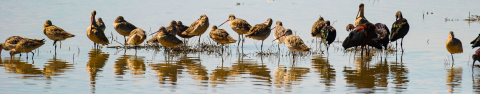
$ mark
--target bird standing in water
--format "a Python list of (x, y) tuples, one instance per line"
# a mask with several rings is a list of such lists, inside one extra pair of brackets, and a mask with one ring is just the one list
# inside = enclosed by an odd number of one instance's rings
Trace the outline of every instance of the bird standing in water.
[[(324, 20), (323, 17), (319, 17), (317, 21), (313, 24), (311, 32), (311, 36), (314, 37), (320, 38), (322, 37), (321, 32), (321, 31), (325, 25), (326, 25)], [(320, 46), (321, 48), (321, 43)]]
[(272, 20), (273, 19), (269, 18), (268, 17), (267, 22), (263, 22), (268, 24), (257, 24), (249, 30), (249, 31), (245, 36), (245, 37), (250, 38), (257, 40), (261, 40), (262, 41), (261, 48), (261, 53), (263, 53), (263, 41), (270, 35), (271, 31)]
[(454, 37), (453, 31), (450, 31), (449, 36), (447, 40), (445, 45), (446, 45), (447, 50), (451, 53), (452, 59), (452, 61), (454, 61), (453, 54), (459, 53), (463, 53), (463, 51), (462, 44), (460, 40)]
[[(276, 38), (276, 40), (281, 39), (279, 38), (284, 37), (283, 39), (283, 43), (287, 46), (292, 53), (297, 52), (307, 52), (311, 49), (305, 45), (303, 41), (299, 36), (293, 35), (291, 30), (290, 29), (286, 29), (288, 30), (282, 35), (278, 38)], [(294, 54), (291, 55), (294, 57)]]
[(240, 45), (240, 42), (242, 42), (242, 46), (243, 48), (244, 36), (242, 39), (241, 35), (242, 36), (245, 34), (247, 34), (252, 26), (246, 21), (245, 20), (240, 18), (236, 18), (233, 14), (230, 14), (228, 20), (223, 23), (219, 26), (217, 27), (219, 27), (225, 23), (229, 21), (230, 21), (229, 23), (232, 29), (237, 33), (238, 33), (239, 37), (239, 40), (237, 45)]
[(55, 46), (55, 52), (56, 50), (56, 42), (58, 41), (62, 41), (68, 38), (76, 36), (72, 34), (67, 32), (61, 28), (54, 25), (52, 23), (50, 20), (47, 20), (44, 25), (43, 29), (43, 33), (50, 39), (54, 41), (53, 46)]
[[(401, 46), (402, 52), (404, 51), (403, 48), (403, 40), (406, 34), (408, 33), (409, 29), (409, 25), (406, 19), (404, 18), (403, 17), (401, 11), (398, 11), (395, 16), (396, 16), (396, 20), (392, 25), (390, 39), (391, 42), (395, 41), (400, 38), (402, 38), (401, 42)], [(396, 44), (397, 46), (397, 43)]]
[(224, 29), (217, 29), (217, 26), (215, 25), (213, 25), (211, 29), (209, 34), (211, 39), (218, 43), (220, 43), (222, 46), (222, 55), (223, 53), (223, 46), (226, 44), (234, 43), (237, 41), (231, 37)]
[(384, 24), (380, 23), (376, 23), (375, 26), (376, 27), (375, 31), (378, 36), (376, 37), (378, 38), (374, 38), (374, 42), (375, 41), (378, 43), (382, 44), (382, 45), (384, 48), (386, 50), (388, 46), (389, 41), (389, 37), (390, 33), (388, 27)]
[(136, 29), (137, 27), (130, 23), (123, 19), (125, 18), (122, 16), (118, 16), (120, 17), (117, 17), (113, 24), (115, 30), (120, 34), (124, 36), (125, 43), (126, 45), (127, 39), (126, 41), (126, 36), (128, 36), (131, 34), (129, 33), (133, 31), (132, 30)]
[(182, 45), (182, 41), (177, 38), (176, 36), (169, 33), (167, 31), (165, 28), (166, 27), (161, 26), (159, 29), (157, 34), (147, 41), (147, 43), (159, 43), (163, 46), (170, 48), (176, 47)]
[(28, 57), (28, 52), (31, 52), (32, 54), (32, 58), (33, 60), (34, 52), (33, 54), (32, 50), (36, 49), (41, 46), (45, 44), (45, 39), (29, 39), (25, 38), (25, 39), (19, 41), (16, 45), (15, 49), (11, 49), (10, 53), (11, 59), (15, 54), (20, 53), (27, 53), (27, 59)]
[(277, 21), (276, 24), (275, 28), (274, 26), (274, 31), (273, 35), (277, 42), (278, 49), (280, 52), (279, 44), (283, 44), (284, 38), (286, 37), (279, 37), (284, 34), (285, 34), (286, 31), (287, 33), (287, 29), (284, 28), (282, 23), (281, 21)]
[(199, 36), (199, 40), (198, 42), (200, 45), (201, 35), (205, 33), (208, 28), (209, 24), (209, 20), (207, 16), (204, 14), (202, 14), (199, 19), (191, 24), (189, 28), (182, 33), (183, 35), (194, 36)]
[(95, 21), (95, 18), (96, 12), (94, 9), (91, 14), (91, 21), (90, 25), (87, 29), (86, 32), (87, 36), (90, 40), (94, 42), (94, 47), (99, 47), (97, 46), (101, 44), (103, 45), (107, 45), (109, 44), (109, 40), (108, 39), (104, 34), (105, 26), (101, 18), (98, 18), (98, 21)]
[(332, 26), (330, 26), (330, 21), (327, 20), (326, 22), (325, 20), (325, 24), (327, 24), (322, 28), (321, 33), (322, 42), (323, 42), (327, 49), (328, 52), (328, 49), (331, 43), (333, 43), (334, 39), (335, 41), (336, 33), (336, 29)]
[(136, 49), (139, 46), (136, 46), (140, 44), (147, 38), (144, 30), (140, 28), (137, 28), (133, 30), (132, 31), (129, 36), (126, 43), (124, 44), (127, 45), (131, 45), (135, 46)]
[(177, 26), (178, 30), (177, 35), (178, 36), (183, 38), (184, 44), (186, 44), (185, 41), (186, 43), (185, 38), (190, 38), (194, 36), (192, 36), (181, 34), (188, 29), (188, 26), (182, 25), (184, 24), (180, 21), (177, 21)]
[(24, 39), (28, 39), (26, 38), (25, 38), (18, 36), (12, 36), (8, 38), (5, 40), (5, 43), (0, 43), (0, 44), (2, 47), (2, 49), (1, 48), (0, 50), (8, 50), (15, 49), (18, 42), (19, 42)]

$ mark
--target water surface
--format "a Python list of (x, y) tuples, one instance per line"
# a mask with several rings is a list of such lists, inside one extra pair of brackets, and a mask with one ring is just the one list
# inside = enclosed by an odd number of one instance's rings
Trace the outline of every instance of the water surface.
[[(461, 20), (468, 18), (468, 13), (479, 15), (479, 1), (475, 0), (449, 1), (419, 0), (386, 1), (372, 0), (355, 1), (347, 0), (315, 0), (289, 1), (277, 0), (273, 1), (261, 0), (234, 1), (226, 0), (189, 1), (183, 0), (177, 1), (53, 1), (36, 1), (1, 1), (0, 6), (0, 42), (8, 37), (16, 35), (24, 37), (48, 40), (45, 45), (36, 50), (34, 58), (26, 59), (24, 53), (21, 58), (17, 55), (11, 59), (7, 51), (1, 51), (0, 70), (0, 90), (6, 93), (153, 93), (157, 92), (180, 93), (416, 93), (420, 92), (431, 93), (479, 93), (480, 69), (471, 67), (472, 61), (471, 56), (476, 49), (470, 49), (470, 41), (477, 37), (480, 27), (478, 22), (471, 23)], [(371, 22), (375, 23), (380, 22), (390, 26), (395, 20), (394, 14), (400, 10), (411, 26), (410, 30), (403, 43), (404, 53), (375, 54), (374, 56), (362, 56), (358, 53), (345, 53), (340, 43), (334, 43), (328, 54), (310, 54), (303, 56), (291, 57), (285, 45), (280, 45), (282, 51), (280, 55), (259, 56), (255, 54), (261, 42), (247, 38), (243, 50), (233, 43), (226, 49), (229, 54), (221, 55), (217, 53), (201, 53), (169, 54), (161, 50), (142, 50), (105, 48), (93, 49), (93, 43), (87, 38), (85, 33), (90, 21), (89, 17), (92, 10), (97, 10), (97, 17), (101, 17), (106, 24), (107, 28), (105, 32), (107, 36), (119, 40), (124, 40), (113, 28), (113, 22), (116, 17), (123, 16), (128, 21), (149, 32), (155, 31), (161, 26), (167, 26), (171, 20), (179, 20), (188, 25), (199, 18), (200, 14), (205, 14), (209, 17), (210, 25), (218, 25), (227, 20), (229, 14), (233, 14), (237, 17), (247, 20), (251, 25), (262, 23), (268, 18), (272, 18), (274, 22), (280, 20), (286, 28), (294, 30), (296, 35), (300, 36), (312, 50), (319, 50), (319, 46), (310, 35), (311, 26), (317, 20), (320, 15), (331, 22), (337, 30), (337, 37), (341, 42), (348, 34), (344, 28), (348, 23), (353, 23), (360, 3), (365, 3), (365, 16)], [(42, 34), (42, 26), (46, 20), (51, 20), (54, 24), (78, 36), (63, 41), (55, 53), (52, 41)], [(444, 44), (448, 37), (448, 31), (454, 31), (456, 37), (463, 42), (464, 53), (453, 55), (455, 62), (451, 62), (451, 58)], [(276, 50), (272, 35), (264, 43), (264, 49)], [(236, 39), (238, 35), (227, 24), (222, 27)], [(196, 45), (199, 37), (194, 37), (189, 40), (190, 45)], [(210, 42), (208, 35), (203, 35), (201, 41)], [(446, 21), (445, 19), (459, 19), (459, 21)], [(121, 45), (112, 41), (111, 46)]]

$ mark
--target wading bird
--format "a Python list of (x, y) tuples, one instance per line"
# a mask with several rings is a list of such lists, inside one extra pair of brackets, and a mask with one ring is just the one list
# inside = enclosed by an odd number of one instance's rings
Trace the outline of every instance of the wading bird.
[(201, 35), (205, 33), (208, 28), (209, 24), (209, 22), (208, 17), (204, 14), (202, 14), (199, 19), (191, 24), (189, 28), (182, 33), (183, 35), (194, 36), (199, 36), (199, 40), (198, 42), (200, 45)]
[[(409, 29), (409, 25), (406, 19), (404, 18), (403, 17), (401, 11), (398, 11), (395, 16), (396, 16), (396, 20), (392, 25), (390, 39), (391, 42), (395, 41), (400, 38), (402, 38), (401, 43), (401, 47), (403, 53), (403, 40), (406, 34), (408, 33)], [(397, 43), (396, 41), (396, 45), (397, 47)]]
[(25, 39), (19, 41), (16, 45), (15, 49), (11, 49), (10, 52), (11, 59), (15, 54), (20, 53), (27, 53), (27, 59), (28, 57), (28, 52), (31, 52), (32, 54), (32, 58), (33, 60), (34, 52), (33, 54), (32, 50), (36, 49), (41, 46), (45, 44), (45, 39), (29, 39), (25, 38)]
[[(286, 29), (288, 30), (282, 35), (278, 38), (275, 40), (281, 39), (279, 38), (284, 37), (283, 39), (283, 43), (287, 46), (292, 53), (297, 52), (307, 52), (311, 49), (305, 45), (303, 41), (299, 36), (293, 35), (291, 30), (290, 29)], [(291, 55), (294, 57), (294, 54)]]
[(454, 61), (453, 54), (459, 53), (463, 53), (463, 51), (462, 44), (460, 40), (454, 37), (453, 31), (450, 31), (449, 34), (448, 38), (445, 44), (448, 51), (451, 53), (452, 61)]
[(109, 43), (109, 42), (108, 38), (104, 35), (105, 26), (101, 18), (97, 18), (100, 20), (96, 22), (95, 19), (96, 12), (94, 9), (91, 13), (91, 21), (90, 25), (87, 29), (86, 32), (87, 36), (90, 40), (94, 42), (94, 47), (99, 47), (97, 46), (101, 44), (104, 45), (108, 45)]
[(240, 18), (236, 18), (233, 14), (230, 14), (228, 20), (223, 23), (219, 26), (217, 27), (219, 27), (225, 23), (229, 21), (230, 21), (229, 23), (232, 29), (237, 33), (238, 33), (239, 37), (239, 40), (237, 45), (240, 45), (240, 42), (242, 42), (242, 48), (243, 46), (244, 39), (243, 35), (248, 33), (250, 29), (252, 26), (246, 21)]
[(277, 45), (280, 52), (279, 44), (283, 44), (284, 38), (286, 37), (279, 37), (284, 34), (285, 34), (286, 31), (287, 33), (287, 29), (284, 28), (282, 23), (281, 21), (277, 21), (276, 24), (276, 26), (274, 28), (274, 33), (273, 35), (277, 42)]
[(224, 29), (217, 29), (217, 26), (215, 25), (213, 25), (211, 29), (209, 34), (211, 39), (218, 43), (220, 43), (222, 46), (222, 54), (223, 52), (223, 46), (226, 44), (234, 43), (237, 41), (231, 37)]
[(261, 40), (262, 42), (261, 47), (261, 51), (263, 54), (263, 41), (270, 35), (271, 31), (272, 20), (273, 19), (269, 18), (268, 17), (267, 22), (263, 22), (268, 24), (257, 24), (249, 30), (249, 31), (245, 36), (245, 37), (250, 38), (257, 40)]
[(122, 16), (118, 16), (114, 22), (113, 24), (114, 28), (119, 34), (124, 36), (125, 43), (126, 45), (126, 36), (130, 35), (130, 32), (133, 32), (131, 31), (137, 28), (137, 27), (130, 23), (123, 19), (125, 18)]
[(332, 26), (330, 26), (330, 21), (326, 20), (328, 21), (325, 21), (325, 25), (326, 24), (321, 30), (321, 37), (322, 41), (326, 47), (327, 49), (328, 52), (328, 49), (331, 43), (333, 43), (334, 39), (335, 41), (336, 35), (336, 29)]
[(190, 38), (194, 36), (192, 36), (181, 34), (188, 29), (188, 26), (182, 25), (184, 24), (180, 21), (177, 21), (177, 26), (178, 30), (177, 35), (178, 36), (183, 38), (184, 44), (186, 44), (185, 41), (186, 43), (185, 38)]
[(62, 41), (68, 38), (76, 36), (72, 34), (67, 32), (61, 28), (54, 25), (52, 23), (50, 20), (47, 20), (44, 25), (43, 29), (43, 33), (50, 39), (54, 41), (53, 46), (55, 46), (55, 52), (56, 50), (56, 42), (58, 41)]
[(171, 34), (166, 31), (165, 27), (161, 26), (157, 32), (158, 32), (157, 34), (147, 41), (147, 43), (159, 43), (163, 46), (170, 48), (176, 47), (182, 45), (182, 41), (177, 38), (176, 36)]
[(147, 38), (144, 30), (140, 28), (137, 28), (133, 30), (132, 31), (129, 36), (126, 43), (124, 44), (127, 45), (131, 45), (135, 46), (136, 49), (139, 46), (136, 46), (140, 44)]

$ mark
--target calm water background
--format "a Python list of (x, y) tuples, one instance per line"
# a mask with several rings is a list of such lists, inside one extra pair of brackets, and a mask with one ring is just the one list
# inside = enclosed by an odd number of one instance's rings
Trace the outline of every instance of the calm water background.
[[(480, 92), (480, 68), (471, 68), (471, 56), (475, 50), (470, 48), (469, 42), (477, 37), (480, 27), (478, 22), (470, 23), (461, 20), (468, 18), (468, 13), (479, 15), (480, 1), (476, 0), (447, 1), (427, 0), (378, 1), (366, 0), (361, 1), (343, 0), (302, 0), (288, 1), (244, 0), (240, 1), (220, 0), (140, 1), (37, 1), (0, 1), (0, 42), (8, 37), (18, 35), (24, 37), (49, 40), (35, 54), (34, 59), (26, 59), (17, 55), (11, 60), (7, 51), (1, 51), (0, 74), (0, 90), (4, 93), (148, 93), (159, 92), (182, 93), (366, 93), (421, 93), (475, 93)], [(234, 14), (238, 18), (246, 19), (251, 25), (263, 22), (269, 17), (276, 21), (281, 20), (285, 27), (296, 31), (310, 47), (317, 49), (310, 34), (311, 27), (320, 15), (333, 22), (333, 26), (337, 28), (337, 38), (343, 40), (348, 34), (344, 28), (348, 23), (353, 23), (360, 3), (365, 3), (365, 16), (372, 23), (381, 22), (390, 26), (395, 20), (394, 14), (400, 10), (411, 26), (410, 30), (404, 41), (405, 54), (399, 54), (378, 55), (361, 59), (359, 54), (345, 53), (339, 49), (330, 50), (328, 55), (315, 55), (293, 58), (285, 56), (256, 56), (255, 52), (260, 42), (247, 38), (243, 49), (244, 57), (240, 56), (236, 44), (231, 44), (229, 49), (230, 55), (220, 56), (212, 54), (198, 53), (193, 53), (170, 56), (150, 50), (140, 50), (136, 53), (132, 50), (120, 50), (109, 48), (103, 48), (99, 50), (92, 49), (93, 43), (87, 38), (85, 33), (90, 20), (90, 11), (97, 10), (97, 17), (102, 17), (106, 25), (106, 35), (123, 40), (121, 36), (113, 29), (113, 20), (119, 16), (124, 16), (126, 20), (147, 31), (155, 31), (161, 26), (167, 26), (170, 20), (179, 20), (188, 25), (204, 14), (208, 16), (211, 25), (218, 25), (227, 20), (229, 14)], [(55, 54), (52, 42), (42, 33), (43, 25), (46, 20), (51, 20), (54, 24), (78, 36), (63, 41), (60, 47)], [(464, 53), (454, 55), (455, 63), (445, 63), (450, 60), (450, 55), (444, 45), (450, 31), (454, 31), (456, 37), (463, 41)], [(273, 38), (271, 34), (265, 42), (264, 50), (271, 47)], [(228, 25), (221, 26), (236, 39), (237, 35)], [(199, 37), (195, 37), (189, 40), (192, 45), (197, 41)], [(332, 48), (342, 48), (340, 43), (334, 43)], [(288, 50), (285, 45), (281, 45), (283, 55)], [(445, 21), (446, 17), (457, 19), (460, 21)], [(208, 35), (204, 35), (201, 41), (209, 41)], [(110, 45), (121, 45), (114, 42)], [(426, 16), (426, 12), (433, 13)]]

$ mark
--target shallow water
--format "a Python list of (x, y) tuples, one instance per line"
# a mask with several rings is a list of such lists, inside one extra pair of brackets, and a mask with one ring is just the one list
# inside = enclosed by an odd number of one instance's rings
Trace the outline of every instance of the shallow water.
[[(8, 37), (18, 35), (24, 37), (41, 39), (46, 38), (47, 42), (35, 52), (33, 59), (17, 55), (11, 59), (7, 51), (1, 51), (0, 70), (0, 90), (5, 93), (146, 93), (158, 92), (179, 93), (415, 93), (419, 92), (432, 93), (480, 93), (480, 68), (472, 68), (472, 61), (471, 56), (476, 49), (470, 49), (470, 41), (477, 37), (477, 32), (480, 28), (478, 21), (471, 23), (462, 20), (468, 18), (469, 12), (473, 15), (480, 14), (476, 9), (480, 9), (479, 0), (447, 1), (438, 1), (432, 0), (420, 1), (416, 0), (390, 1), (369, 0), (357, 1), (344, 0), (322, 1), (316, 0), (288, 1), (276, 0), (271, 2), (264, 0), (232, 1), (228, 0), (188, 1), (150, 1), (51, 1), (47, 2), (41, 1), (1, 1), (0, 6), (0, 42)], [(247, 38), (243, 49), (237, 49), (236, 42), (226, 49), (228, 54), (208, 53), (168, 54), (161, 50), (128, 50), (109, 48), (93, 49), (93, 43), (87, 38), (85, 33), (90, 21), (89, 17), (92, 10), (97, 10), (97, 17), (101, 17), (106, 24), (107, 28), (105, 32), (107, 36), (121, 41), (122, 37), (113, 28), (112, 23), (117, 16), (124, 16), (126, 20), (149, 32), (155, 31), (161, 26), (167, 26), (171, 20), (179, 20), (187, 25), (199, 18), (200, 14), (205, 14), (209, 17), (210, 25), (218, 25), (227, 20), (229, 14), (233, 14), (237, 17), (247, 20), (251, 25), (262, 23), (268, 18), (272, 18), (274, 22), (280, 20), (286, 28), (292, 29), (299, 36), (314, 50), (320, 50), (310, 35), (311, 25), (318, 19), (319, 15), (333, 22), (333, 26), (337, 28), (337, 38), (342, 41), (348, 34), (344, 28), (348, 23), (353, 23), (360, 3), (365, 3), (365, 16), (372, 23), (380, 22), (389, 25), (395, 21), (395, 13), (400, 10), (411, 26), (409, 33), (405, 38), (403, 46), (405, 53), (389, 53), (388, 55), (377, 53), (373, 56), (362, 56), (358, 53), (344, 52), (340, 43), (334, 43), (327, 54), (310, 54), (303, 56), (291, 57), (285, 45), (281, 45), (281, 55), (258, 56), (256, 53), (261, 42)], [(54, 24), (78, 36), (61, 42), (55, 53), (52, 41), (42, 34), (42, 26), (46, 20), (51, 20)], [(454, 31), (457, 38), (463, 41), (464, 53), (453, 55), (455, 62), (451, 63), (451, 58), (445, 46), (449, 31)], [(276, 50), (272, 35), (264, 43), (264, 49)], [(237, 35), (227, 24), (219, 28), (224, 28), (237, 40)], [(194, 37), (189, 40), (190, 45), (196, 45), (199, 37)], [(203, 35), (201, 41), (210, 42), (208, 35)], [(460, 19), (457, 21), (446, 21), (445, 19)], [(111, 46), (121, 45), (112, 41)]]

